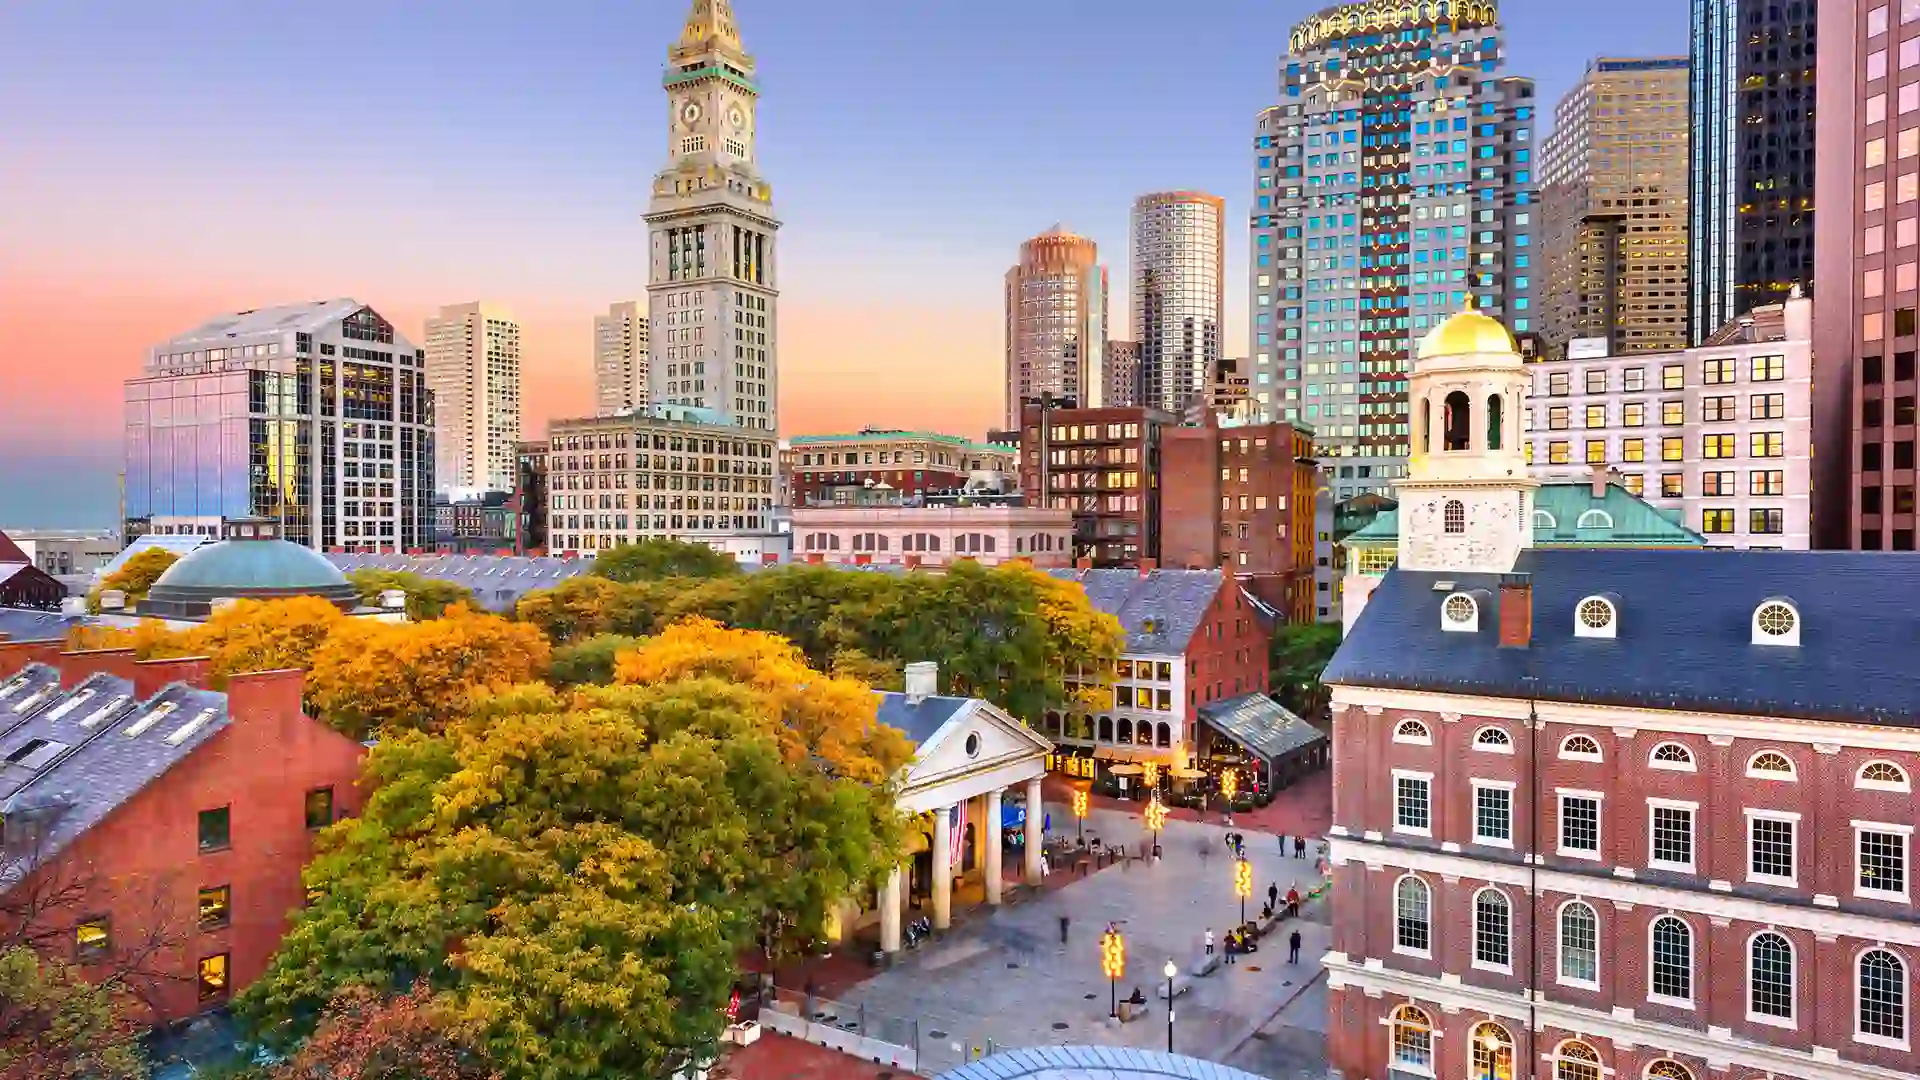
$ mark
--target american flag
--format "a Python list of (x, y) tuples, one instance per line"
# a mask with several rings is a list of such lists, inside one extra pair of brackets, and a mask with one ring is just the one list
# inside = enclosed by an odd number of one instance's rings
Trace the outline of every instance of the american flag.
[(950, 866), (957, 867), (961, 865), (965, 846), (965, 825), (961, 807), (957, 805), (949, 808), (948, 837)]

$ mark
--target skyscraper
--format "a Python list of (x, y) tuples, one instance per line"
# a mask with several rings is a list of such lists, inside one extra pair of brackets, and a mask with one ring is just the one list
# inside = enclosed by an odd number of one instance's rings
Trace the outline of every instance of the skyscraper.
[(1107, 343), (1105, 403), (1107, 407), (1121, 407), (1134, 406), (1141, 403), (1141, 378), (1139, 342), (1111, 339)]
[(512, 491), (516, 475), (516, 447), (521, 435), (521, 344), (519, 324), (504, 309), (492, 304), (477, 302), (445, 307), (426, 323), (426, 378), (436, 400), (436, 472), (440, 490)]
[(1812, 0), (1692, 0), (1691, 68), (1690, 239), (1691, 281), (1690, 344), (1697, 344), (1755, 306), (1781, 303), (1795, 283), (1811, 290), (1814, 272), (1813, 226), (1815, 175), (1816, 3)]
[(1601, 58), (1590, 62), (1582, 79), (1556, 104), (1554, 130), (1543, 142), (1540, 176), (1542, 191), (1540, 334), (1545, 355), (1558, 359), (1573, 338), (1605, 338), (1609, 354), (1682, 349), (1688, 342), (1688, 60), (1683, 57)]
[(1107, 403), (1107, 272), (1098, 262), (1097, 244), (1057, 226), (1021, 244), (1020, 261), (1008, 271), (1005, 281), (1006, 416), (1008, 429), (1020, 429), (1023, 402), (1038, 397), (1064, 397), (1080, 408), (1097, 408)]
[(1221, 351), (1221, 333), (1224, 320), (1224, 199), (1204, 193), (1183, 191), (1142, 195), (1132, 208), (1130, 286), (1132, 337), (1139, 347), (1142, 403), (1176, 414), (1184, 410), (1195, 398), (1206, 398)]
[(695, 0), (680, 38), (671, 48), (664, 83), (669, 105), (669, 162), (656, 177), (646, 219), (650, 235), (649, 280), (650, 357), (647, 390), (650, 402), (704, 408), (734, 426), (777, 431), (777, 267), (771, 189), (756, 169), (755, 116), (758, 95), (753, 58), (744, 50), (729, 0)]
[(1315, 430), (1316, 451), (1335, 499), (1388, 492), (1390, 481), (1405, 475), (1410, 426), (1406, 395), (1412, 345), (1427, 329), (1468, 302), (1531, 338), (1536, 200), (1531, 138), (1535, 123), (1532, 81), (1505, 76), (1501, 33), (1493, 3), (1459, 0), (1437, 20), (1433, 4), (1354, 4), (1328, 8), (1294, 27), (1280, 73), (1281, 102), (1256, 118), (1250, 297), (1253, 404), (1267, 417), (1301, 421)]
[(594, 318), (596, 414), (605, 418), (629, 409), (644, 408), (648, 403), (648, 321), (639, 302), (627, 301), (611, 305), (607, 313)]

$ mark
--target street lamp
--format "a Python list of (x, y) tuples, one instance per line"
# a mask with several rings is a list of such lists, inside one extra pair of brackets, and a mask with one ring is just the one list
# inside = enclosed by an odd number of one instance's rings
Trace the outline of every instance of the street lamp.
[(1252, 895), (1253, 879), (1251, 864), (1242, 856), (1235, 861), (1234, 882), (1235, 891), (1240, 900), (1240, 925), (1244, 926), (1246, 922), (1246, 900)]
[(1125, 949), (1124, 940), (1115, 923), (1109, 923), (1101, 938), (1101, 962), (1103, 974), (1110, 980), (1110, 1018), (1117, 1019), (1117, 981), (1124, 975), (1125, 959)]
[(1167, 979), (1167, 998), (1168, 1002), (1167, 1021), (1167, 1053), (1172, 1054), (1174, 1050), (1173, 1037), (1175, 987), (1174, 982), (1178, 969), (1171, 956), (1165, 964), (1163, 972)]
[(1228, 769), (1222, 772), (1220, 779), (1220, 789), (1225, 803), (1224, 812), (1230, 815), (1232, 811), (1232, 804), (1238, 788), (1237, 774), (1234, 770)]
[(1158, 856), (1160, 852), (1160, 832), (1164, 824), (1167, 814), (1166, 808), (1160, 800), (1158, 792), (1155, 791), (1145, 811), (1145, 823), (1153, 834), (1153, 855)]
[(1089, 797), (1087, 791), (1083, 789), (1076, 789), (1072, 794), (1072, 810), (1077, 822), (1077, 831), (1079, 839), (1084, 841), (1084, 821), (1088, 814), (1089, 808)]

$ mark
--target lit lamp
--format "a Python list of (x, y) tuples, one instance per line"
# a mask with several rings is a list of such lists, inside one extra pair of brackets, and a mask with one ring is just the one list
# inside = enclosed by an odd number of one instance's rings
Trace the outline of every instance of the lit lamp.
[(1158, 762), (1149, 761), (1143, 764), (1143, 784), (1151, 791), (1157, 788), (1161, 767)]
[(1125, 961), (1125, 949), (1124, 940), (1115, 923), (1109, 923), (1101, 939), (1101, 963), (1103, 974), (1110, 980), (1110, 1018), (1117, 1019), (1117, 981), (1124, 975)]
[(1251, 865), (1244, 857), (1235, 861), (1234, 880), (1235, 893), (1240, 898), (1240, 922), (1243, 927), (1246, 922), (1245, 914), (1247, 898), (1252, 894), (1253, 878)]
[(1089, 808), (1089, 795), (1084, 789), (1076, 789), (1072, 796), (1072, 811), (1077, 821), (1077, 836), (1084, 841), (1084, 821), (1088, 814)]
[(1228, 814), (1232, 813), (1232, 804), (1238, 788), (1237, 773), (1233, 770), (1229, 769), (1222, 772), (1220, 779), (1220, 788), (1225, 804), (1224, 812)]
[(1167, 998), (1168, 1002), (1167, 1021), (1167, 1053), (1172, 1054), (1174, 1050), (1173, 1039), (1173, 1026), (1174, 1022), (1173, 1003), (1175, 999), (1175, 987), (1174, 982), (1178, 969), (1173, 959), (1169, 958), (1164, 967), (1163, 972), (1167, 979)]
[(1167, 812), (1156, 791), (1145, 811), (1145, 822), (1154, 835), (1153, 842), (1155, 854), (1159, 852), (1160, 840), (1159, 834), (1166, 820)]

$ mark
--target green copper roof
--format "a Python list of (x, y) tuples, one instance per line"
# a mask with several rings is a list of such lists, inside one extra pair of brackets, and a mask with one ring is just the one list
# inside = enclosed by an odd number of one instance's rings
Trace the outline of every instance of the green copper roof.
[(670, 70), (663, 78), (663, 88), (669, 88), (684, 83), (692, 82), (707, 78), (718, 78), (736, 85), (748, 91), (757, 93), (758, 89), (752, 80), (741, 74), (716, 65), (707, 65), (690, 70), (684, 71)]
[(244, 595), (251, 590), (322, 590), (346, 585), (345, 577), (325, 556), (311, 549), (283, 540), (229, 540), (200, 547), (170, 566), (155, 583), (156, 592), (165, 588), (225, 589), (233, 595)]
[[(1548, 481), (1539, 486), (1534, 499), (1534, 546), (1539, 547), (1705, 547), (1705, 538), (1682, 525), (1667, 514), (1616, 484), (1610, 484), (1601, 498), (1593, 498), (1590, 481)], [(1348, 548), (1396, 547), (1399, 541), (1397, 510), (1387, 510), (1343, 541)]]

